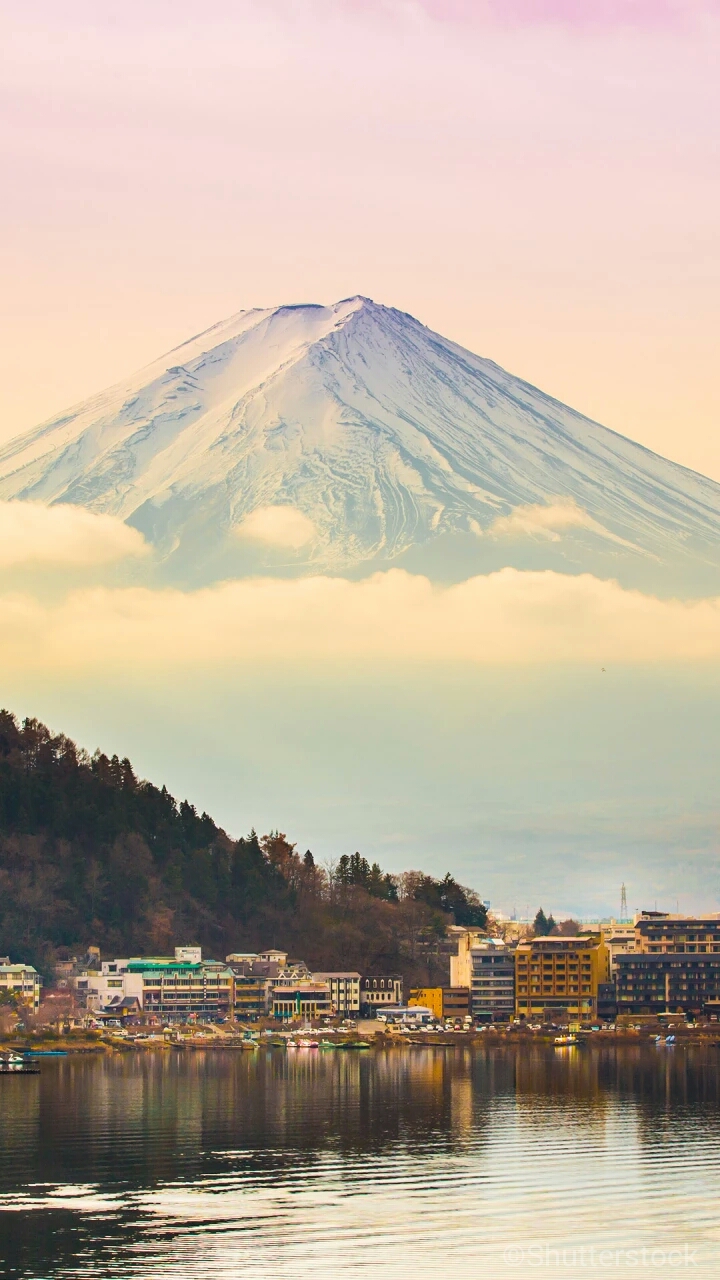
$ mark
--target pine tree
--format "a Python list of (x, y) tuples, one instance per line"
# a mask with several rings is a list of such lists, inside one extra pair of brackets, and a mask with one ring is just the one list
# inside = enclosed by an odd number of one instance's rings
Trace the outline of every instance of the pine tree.
[(547, 936), (552, 926), (541, 907), (537, 913), (533, 925), (533, 929), (535, 936)]

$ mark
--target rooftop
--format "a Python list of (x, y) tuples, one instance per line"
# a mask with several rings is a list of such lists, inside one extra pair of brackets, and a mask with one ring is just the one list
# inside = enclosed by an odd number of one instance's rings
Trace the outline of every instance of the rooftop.
[(337, 978), (346, 978), (359, 980), (361, 976), (359, 972), (355, 971), (313, 971), (313, 979), (322, 980)]

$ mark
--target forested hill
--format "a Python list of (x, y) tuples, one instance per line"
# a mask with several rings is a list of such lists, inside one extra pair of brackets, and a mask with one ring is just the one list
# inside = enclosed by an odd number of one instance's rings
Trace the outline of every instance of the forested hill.
[(342, 856), (325, 868), (317, 866), (310, 850), (302, 854), (279, 832), (233, 840), (207, 815), (136, 776), (130, 762), (96, 752), (92, 757), (63, 735), (54, 735), (35, 719), (19, 723), (9, 711), (0, 711), (0, 952), (33, 963), (48, 974), (56, 958), (97, 944), (104, 955), (165, 953), (179, 943), (199, 943), (208, 953), (221, 958), (231, 950), (280, 945), (319, 968), (394, 968), (419, 981), (430, 980), (441, 963), (438, 950), (448, 922), (483, 925), (486, 914), (476, 894), (458, 885), (449, 873), (441, 881), (414, 871), (393, 878), (357, 854)]

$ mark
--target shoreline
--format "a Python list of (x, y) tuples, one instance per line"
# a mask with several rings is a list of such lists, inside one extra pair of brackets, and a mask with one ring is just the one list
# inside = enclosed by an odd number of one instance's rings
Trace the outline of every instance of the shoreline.
[[(465, 1033), (387, 1035), (381, 1033), (362, 1039), (362, 1051), (426, 1048), (441, 1049), (496, 1047), (532, 1048), (538, 1046), (552, 1047), (562, 1052), (607, 1046), (647, 1046), (669, 1048), (689, 1046), (720, 1047), (720, 1028), (711, 1030), (674, 1029), (674, 1042), (667, 1046), (664, 1036), (657, 1040), (654, 1033), (633, 1030), (578, 1032), (575, 1044), (555, 1044), (557, 1032), (493, 1031), (469, 1034)], [(24, 1037), (5, 1037), (0, 1042), (0, 1054), (18, 1053), (31, 1055), (31, 1060), (40, 1062), (42, 1058), (164, 1052), (285, 1052), (288, 1046), (281, 1042), (253, 1041), (230, 1035), (221, 1037), (171, 1039), (166, 1037), (149, 1040), (138, 1040), (115, 1037), (92, 1039), (64, 1037), (52, 1041), (33, 1042)], [(357, 1051), (361, 1037), (345, 1036), (325, 1045), (301, 1046), (296, 1048), (325, 1054), (329, 1052)]]

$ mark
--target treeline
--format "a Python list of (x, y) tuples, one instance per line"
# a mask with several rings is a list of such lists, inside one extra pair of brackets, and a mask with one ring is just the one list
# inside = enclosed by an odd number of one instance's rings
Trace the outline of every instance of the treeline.
[(0, 952), (33, 963), (48, 976), (56, 959), (96, 944), (104, 955), (163, 954), (179, 943), (195, 942), (220, 959), (232, 950), (281, 945), (318, 968), (396, 969), (413, 982), (448, 980), (443, 945), (448, 922), (483, 927), (487, 913), (476, 895), (448, 875), (440, 880), (414, 871), (393, 877), (355, 852), (321, 867), (308, 849), (303, 855), (281, 832), (233, 840), (206, 814), (136, 776), (130, 761), (97, 753), (90, 756), (64, 735), (54, 735), (36, 719), (19, 722), (9, 711), (0, 711)]

